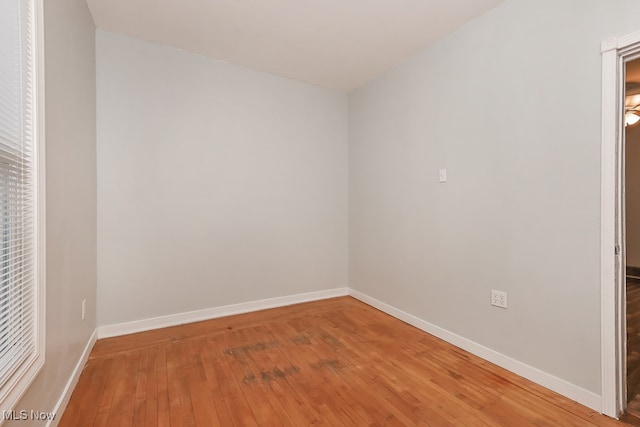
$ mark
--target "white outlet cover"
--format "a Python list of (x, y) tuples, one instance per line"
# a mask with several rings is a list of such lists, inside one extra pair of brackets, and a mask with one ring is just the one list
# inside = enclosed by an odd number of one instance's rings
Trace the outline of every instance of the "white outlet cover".
[(445, 183), (447, 180), (447, 170), (445, 169), (440, 169), (439, 172), (439, 182), (441, 183)]
[(491, 305), (505, 309), (508, 308), (508, 298), (507, 293), (502, 291), (492, 290), (491, 293)]

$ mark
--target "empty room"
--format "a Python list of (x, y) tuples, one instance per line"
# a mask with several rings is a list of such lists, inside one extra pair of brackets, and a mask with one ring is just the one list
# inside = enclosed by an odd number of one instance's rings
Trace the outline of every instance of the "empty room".
[(208, 0), (0, 0), (0, 423), (4, 426), (106, 426), (393, 425), (414, 426), (640, 425), (627, 402), (635, 396), (635, 385), (628, 385), (627, 356), (635, 367), (635, 339), (627, 340), (626, 273), (636, 265), (627, 256), (626, 231), (634, 211), (625, 207), (625, 188), (633, 186), (634, 163), (625, 161), (626, 135), (634, 135), (640, 114), (627, 65), (640, 58), (640, 3), (636, 0)]

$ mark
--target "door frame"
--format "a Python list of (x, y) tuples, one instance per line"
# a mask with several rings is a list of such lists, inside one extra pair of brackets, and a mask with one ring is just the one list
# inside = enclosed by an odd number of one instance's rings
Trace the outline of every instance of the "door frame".
[(623, 37), (606, 39), (602, 44), (602, 109), (601, 164), (601, 383), (602, 413), (617, 419), (626, 409), (626, 301), (624, 219), (624, 122), (625, 62), (640, 58), (640, 31)]

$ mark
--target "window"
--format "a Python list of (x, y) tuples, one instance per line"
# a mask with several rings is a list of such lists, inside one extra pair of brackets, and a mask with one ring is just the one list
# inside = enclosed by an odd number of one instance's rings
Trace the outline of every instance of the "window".
[(41, 121), (39, 93), (41, 86), (40, 60), (37, 39), (41, 6), (40, 0), (1, 0), (0, 5), (0, 410), (11, 410), (44, 364), (44, 302), (41, 239), (42, 225), (39, 164), (41, 148), (40, 127)]

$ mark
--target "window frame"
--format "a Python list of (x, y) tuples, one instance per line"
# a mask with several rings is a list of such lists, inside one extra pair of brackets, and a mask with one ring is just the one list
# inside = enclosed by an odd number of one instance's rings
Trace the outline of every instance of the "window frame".
[(14, 410), (19, 401), (40, 372), (45, 363), (46, 295), (46, 234), (45, 161), (45, 105), (44, 30), (43, 20), (44, 8), (44, 0), (19, 0), (30, 2), (32, 9), (30, 42), (31, 61), (33, 81), (33, 97), (31, 109), (33, 119), (34, 181), (34, 196), (35, 204), (33, 213), (34, 217), (34, 264), (35, 286), (34, 295), (35, 353), (20, 366), (6, 383), (0, 385), (0, 425), (5, 421), (5, 412)]

